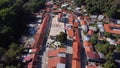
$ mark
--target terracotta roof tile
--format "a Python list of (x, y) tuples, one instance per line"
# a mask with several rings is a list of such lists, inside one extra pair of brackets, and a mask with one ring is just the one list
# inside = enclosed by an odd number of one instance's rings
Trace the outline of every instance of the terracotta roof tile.
[(85, 47), (85, 51), (88, 52), (93, 52), (93, 48), (91, 47)]
[(87, 57), (92, 58), (99, 58), (99, 57), (98, 53), (92, 52), (87, 52)]
[(111, 28), (115, 28), (120, 29), (120, 25), (114, 24), (104, 24), (105, 31), (111, 33), (116, 34), (120, 34), (120, 30), (114, 30)]
[(56, 68), (56, 67), (58, 63), (64, 63), (65, 65), (66, 61), (66, 58), (56, 57), (54, 58), (50, 58), (48, 61), (48, 68)]
[(78, 27), (79, 25), (79, 23), (78, 22), (74, 22), (73, 27)]
[(83, 45), (84, 43), (84, 47), (91, 47), (92, 45), (92, 43), (87, 41), (84, 41)]
[(57, 57), (59, 52), (61, 52), (65, 53), (66, 52), (66, 48), (59, 48), (59, 49), (51, 51), (48, 52), (48, 56), (51, 57)]
[(89, 30), (88, 33), (88, 35), (93, 35), (94, 33), (94, 31), (93, 30)]
[(79, 52), (79, 46), (77, 42), (73, 42), (73, 59), (80, 60), (80, 52), (79, 54), (80, 50)]
[(74, 60), (72, 60), (72, 68), (81, 68), (81, 64), (80, 61)]
[(82, 20), (80, 21), (81, 23), (81, 25), (86, 25), (87, 24), (86, 21)]

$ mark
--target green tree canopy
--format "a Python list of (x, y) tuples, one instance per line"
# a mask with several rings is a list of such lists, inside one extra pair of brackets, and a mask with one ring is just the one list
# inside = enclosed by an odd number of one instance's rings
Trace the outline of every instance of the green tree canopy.
[(67, 34), (63, 32), (59, 32), (61, 33), (58, 35), (56, 35), (56, 40), (62, 43), (66, 42), (67, 38)]

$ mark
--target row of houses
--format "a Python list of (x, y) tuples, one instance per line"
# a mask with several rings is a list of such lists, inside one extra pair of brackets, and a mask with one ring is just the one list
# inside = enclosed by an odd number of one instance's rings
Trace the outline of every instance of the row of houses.
[(40, 26), (39, 27), (39, 28), (34, 36), (34, 42), (33, 42), (31, 46), (30, 44), (30, 51), (29, 49), (30, 52), (31, 53), (24, 58), (28, 61), (26, 62), (27, 64), (25, 68), (37, 68), (37, 64), (39, 56), (39, 51), (40, 51), (43, 44), (44, 38), (46, 34), (46, 32), (48, 28), (47, 28), (49, 24), (50, 16), (47, 12), (44, 16), (43, 20)]
[[(81, 19), (80, 17), (80, 21), (81, 25), (83, 31), (87, 33), (85, 36), (83, 32), (83, 38), (84, 36), (83, 41), (83, 46), (85, 50), (85, 53), (87, 57), (87, 63), (86, 68), (100, 68), (100, 66), (96, 64), (99, 62), (99, 58), (100, 58), (98, 53), (95, 51), (93, 46), (91, 42), (89, 42), (90, 38), (94, 35), (94, 30), (90, 29), (89, 28), (88, 26), (89, 22), (88, 24), (84, 18)], [(88, 29), (89, 29), (89, 30), (88, 31)]]
[(66, 54), (66, 48), (59, 48), (55, 50), (53, 50), (48, 52), (48, 66), (46, 67), (51, 68), (66, 68), (66, 57), (67, 59)]
[(81, 48), (82, 46), (80, 41), (79, 32), (78, 26), (80, 25), (78, 20), (75, 18), (77, 18), (74, 14), (70, 14), (68, 18), (69, 21), (67, 22), (72, 25), (70, 26), (72, 27), (68, 28), (67, 32), (70, 39), (71, 37), (73, 41), (72, 44), (73, 51), (72, 58), (72, 62), (71, 66), (72, 64), (71, 68), (81, 68)]
[(114, 24), (104, 24), (105, 31), (113, 34), (118, 34), (119, 36), (120, 32), (120, 25)]

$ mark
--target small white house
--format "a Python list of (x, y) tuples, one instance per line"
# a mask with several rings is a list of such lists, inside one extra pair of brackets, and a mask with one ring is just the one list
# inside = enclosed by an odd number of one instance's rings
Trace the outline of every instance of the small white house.
[(104, 15), (99, 15), (98, 18), (99, 22), (100, 21), (104, 19)]

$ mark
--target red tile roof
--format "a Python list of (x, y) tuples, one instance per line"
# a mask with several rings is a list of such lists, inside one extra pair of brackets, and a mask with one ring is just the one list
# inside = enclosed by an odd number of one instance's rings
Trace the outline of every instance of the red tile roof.
[(44, 33), (46, 33), (46, 27), (48, 26), (48, 22), (50, 17), (49, 18), (49, 14), (46, 14), (44, 19), (43, 20), (42, 24), (41, 24), (39, 29), (36, 33), (34, 37), (35, 37), (35, 41), (33, 45), (32, 44), (32, 48), (40, 48), (41, 46), (39, 45), (42, 45), (44, 38)]
[(56, 57), (54, 58), (50, 58), (48, 61), (48, 68), (56, 68), (56, 67), (58, 63), (64, 63), (65, 65), (66, 61), (66, 58)]
[(86, 25), (87, 24), (86, 21), (82, 20), (80, 21), (81, 23), (81, 25)]
[(98, 53), (92, 52), (87, 52), (87, 57), (92, 58), (99, 58), (99, 57)]
[(81, 63), (80, 58), (81, 60), (80, 54), (81, 50), (80, 52), (81, 48), (80, 50), (81, 46), (81, 44), (79, 35), (79, 31), (76, 27), (75, 29), (74, 27), (75, 33), (74, 37), (75, 36), (73, 43), (73, 54), (72, 59), (73, 57), (72, 62), (72, 68), (81, 68)]
[(85, 16), (82, 18), (89, 20), (91, 18), (89, 16)]
[(93, 48), (91, 47), (85, 47), (85, 51), (88, 52), (93, 52)]
[(66, 48), (59, 48), (59, 49), (51, 51), (48, 52), (48, 57), (57, 57), (59, 52), (61, 52), (65, 53), (66, 52)]
[(79, 23), (78, 22), (74, 22), (73, 27), (78, 27), (79, 25)]
[(116, 34), (120, 34), (120, 30), (113, 30), (110, 28), (120, 28), (120, 25), (114, 24), (104, 24), (105, 31), (111, 33)]
[(37, 66), (33, 64), (37, 61), (37, 54), (31, 54), (30, 57), (32, 60), (29, 64), (28, 62), (27, 68), (32, 68)]
[(91, 47), (92, 45), (92, 43), (87, 41), (85, 41), (83, 43), (85, 48), (86, 47)]
[(93, 30), (89, 30), (88, 33), (88, 35), (93, 35), (94, 33), (94, 31)]
[(80, 60), (80, 55), (79, 44), (77, 42), (73, 42), (73, 59)]
[(80, 61), (72, 60), (72, 68), (81, 68), (81, 62)]
[(79, 35), (79, 31), (76, 27), (75, 32), (75, 39), (74, 39), (77, 43), (78, 41), (79, 46), (80, 44), (80, 39)]
[[(46, 28), (47, 27), (50, 16), (49, 18), (49, 14), (46, 14), (40, 27), (40, 28), (35, 35), (35, 41), (31, 47), (35, 49), (32, 49), (32, 52), (39, 52), (41, 46), (39, 46), (43, 44), (44, 37), (44, 34), (46, 31), (45, 27)], [(34, 54), (30, 54), (30, 58), (33, 60), (29, 63), (28, 62), (27, 68), (36, 68), (36, 63), (38, 55), (37, 53), (32, 53)]]

